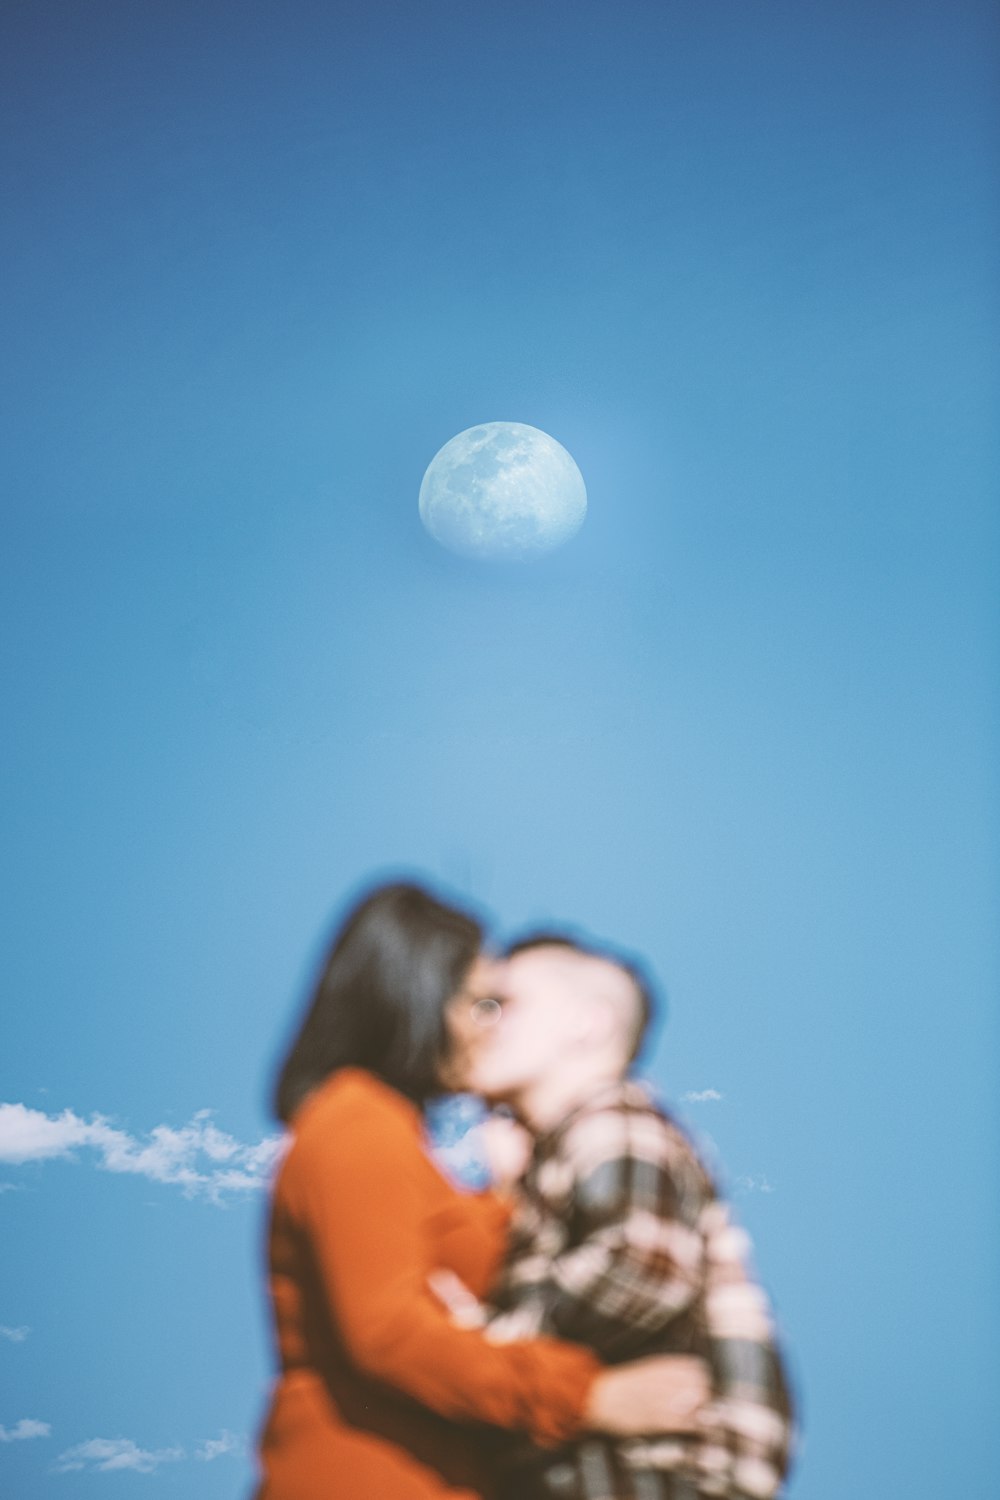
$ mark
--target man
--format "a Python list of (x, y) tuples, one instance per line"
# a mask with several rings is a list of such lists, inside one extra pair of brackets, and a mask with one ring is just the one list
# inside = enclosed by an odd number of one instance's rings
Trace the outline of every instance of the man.
[(771, 1500), (788, 1466), (792, 1409), (766, 1297), (747, 1267), (749, 1241), (732, 1220), (684, 1132), (627, 1074), (652, 1014), (649, 991), (636, 967), (556, 935), (540, 934), (509, 949), (496, 1011), (474, 1066), (474, 1085), (489, 1101), (508, 1106), (535, 1138), (534, 1154), (518, 1185), (509, 1254), (487, 1314), (493, 1337), (500, 1340), (546, 1333), (588, 1344), (610, 1364), (660, 1352), (703, 1356), (712, 1369), (713, 1395), (697, 1437), (661, 1435), (639, 1440), (587, 1439), (557, 1453), (521, 1452), (512, 1458), (505, 1486), (511, 1500), (548, 1497), (570, 1500)]

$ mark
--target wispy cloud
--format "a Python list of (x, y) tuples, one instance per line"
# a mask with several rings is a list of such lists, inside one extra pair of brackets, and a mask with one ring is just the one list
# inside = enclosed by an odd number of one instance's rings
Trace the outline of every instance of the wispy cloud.
[(734, 1181), (733, 1186), (734, 1192), (739, 1193), (759, 1192), (767, 1194), (775, 1192), (775, 1188), (770, 1183), (766, 1176), (762, 1174), (751, 1174), (737, 1177)]
[(205, 1462), (210, 1462), (224, 1455), (237, 1454), (242, 1454), (245, 1446), (243, 1439), (224, 1428), (217, 1439), (207, 1439), (200, 1443), (195, 1452), (195, 1458)]
[(4, 1325), (0, 1325), (0, 1338), (15, 1343), (20, 1343), (26, 1340), (30, 1332), (30, 1328), (26, 1326), (14, 1327)]
[(9, 1429), (0, 1424), (0, 1443), (4, 1443), (48, 1437), (51, 1432), (50, 1424), (33, 1419), (20, 1419), (14, 1427)]
[(153, 1181), (180, 1186), (187, 1196), (202, 1195), (220, 1203), (226, 1194), (256, 1190), (266, 1186), (283, 1148), (283, 1136), (268, 1136), (254, 1144), (244, 1144), (216, 1127), (208, 1110), (199, 1111), (184, 1127), (158, 1125), (141, 1139), (111, 1124), (105, 1116), (93, 1115), (87, 1120), (68, 1109), (52, 1116), (19, 1103), (0, 1104), (0, 1161), (16, 1165), (60, 1158), (77, 1158), (80, 1152), (94, 1153), (97, 1167), (108, 1171), (138, 1175)]
[(682, 1095), (683, 1102), (699, 1103), (718, 1101), (722, 1100), (723, 1096), (720, 1092), (712, 1088), (698, 1091), (689, 1091)]
[(130, 1470), (142, 1473), (151, 1473), (164, 1463), (177, 1461), (184, 1458), (184, 1450), (179, 1448), (145, 1450), (130, 1439), (118, 1438), (114, 1439), (94, 1438), (71, 1447), (59, 1456), (52, 1467), (56, 1473), (63, 1473), (82, 1470), (99, 1471)]
[[(185, 1460), (189, 1456), (184, 1448), (174, 1447), (153, 1450), (141, 1448), (132, 1438), (92, 1438), (63, 1451), (53, 1465), (54, 1472), (63, 1473), (84, 1470), (106, 1472), (118, 1470), (130, 1470), (141, 1473), (151, 1473), (164, 1464)], [(218, 1438), (202, 1440), (195, 1449), (194, 1458), (208, 1463), (224, 1455), (239, 1455), (245, 1451), (245, 1440), (223, 1428)], [(45, 1430), (37, 1432), (14, 1432), (13, 1436), (48, 1436), (49, 1430), (46, 1424), (21, 1422), (20, 1427), (31, 1426)]]

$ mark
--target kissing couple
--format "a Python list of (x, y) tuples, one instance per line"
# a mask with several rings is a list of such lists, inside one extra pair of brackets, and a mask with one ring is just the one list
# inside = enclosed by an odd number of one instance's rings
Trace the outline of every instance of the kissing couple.
[[(269, 1279), (279, 1371), (260, 1438), (261, 1500), (773, 1500), (788, 1470), (793, 1425), (790, 1392), (768, 1299), (750, 1269), (748, 1242), (681, 1126), (630, 1073), (654, 1010), (651, 988), (638, 964), (557, 931), (532, 934), (497, 954), (489, 949), (479, 920), (413, 883), (376, 887), (355, 906), (336, 935), (279, 1075), (275, 1103), (291, 1139), (274, 1184), (269, 1237)], [(463, 1191), (439, 1169), (428, 1146), (424, 1112), (430, 1100), (471, 1091), (505, 1112), (481, 1128), (495, 1181), (486, 1191)]]

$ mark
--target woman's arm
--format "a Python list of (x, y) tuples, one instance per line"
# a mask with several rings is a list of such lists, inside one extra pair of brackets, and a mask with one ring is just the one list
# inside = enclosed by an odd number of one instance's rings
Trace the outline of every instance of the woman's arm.
[(449, 1419), (481, 1421), (527, 1433), (542, 1443), (562, 1442), (583, 1428), (591, 1389), (601, 1368), (595, 1356), (580, 1346), (545, 1339), (495, 1348), (478, 1331), (455, 1328), (428, 1286), (432, 1248), (426, 1241), (422, 1180), (425, 1166), (418, 1137), (405, 1113), (374, 1096), (337, 1113), (337, 1120), (314, 1114), (287, 1164), (290, 1205), (309, 1238), (336, 1325), (351, 1358), (363, 1372), (400, 1390)]
[[(700, 1430), (702, 1410), (712, 1397), (709, 1367), (703, 1359), (684, 1355), (650, 1356), (599, 1373), (588, 1394), (584, 1425), (597, 1431), (618, 1436), (633, 1436), (655, 1431), (696, 1432)], [(441, 1269), (431, 1273), (428, 1284), (457, 1327), (483, 1329), (490, 1343), (510, 1343), (504, 1317), (488, 1322), (489, 1310), (450, 1270)]]

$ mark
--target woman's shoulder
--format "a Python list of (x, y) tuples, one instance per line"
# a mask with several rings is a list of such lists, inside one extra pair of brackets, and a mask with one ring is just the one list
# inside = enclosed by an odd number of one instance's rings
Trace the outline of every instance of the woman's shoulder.
[(380, 1191), (391, 1194), (399, 1183), (416, 1179), (422, 1156), (420, 1116), (416, 1106), (374, 1076), (360, 1069), (344, 1068), (313, 1089), (291, 1119), (289, 1147), (281, 1165), (274, 1187), (275, 1211), (306, 1221), (327, 1211), (331, 1201), (355, 1194), (367, 1201), (375, 1183), (381, 1184)]
[(351, 1132), (356, 1128), (389, 1132), (394, 1135), (404, 1134), (419, 1138), (420, 1114), (416, 1105), (371, 1072), (357, 1067), (345, 1067), (338, 1070), (311, 1091), (291, 1120), (291, 1132), (296, 1143), (305, 1143), (317, 1137), (329, 1139), (332, 1133)]

